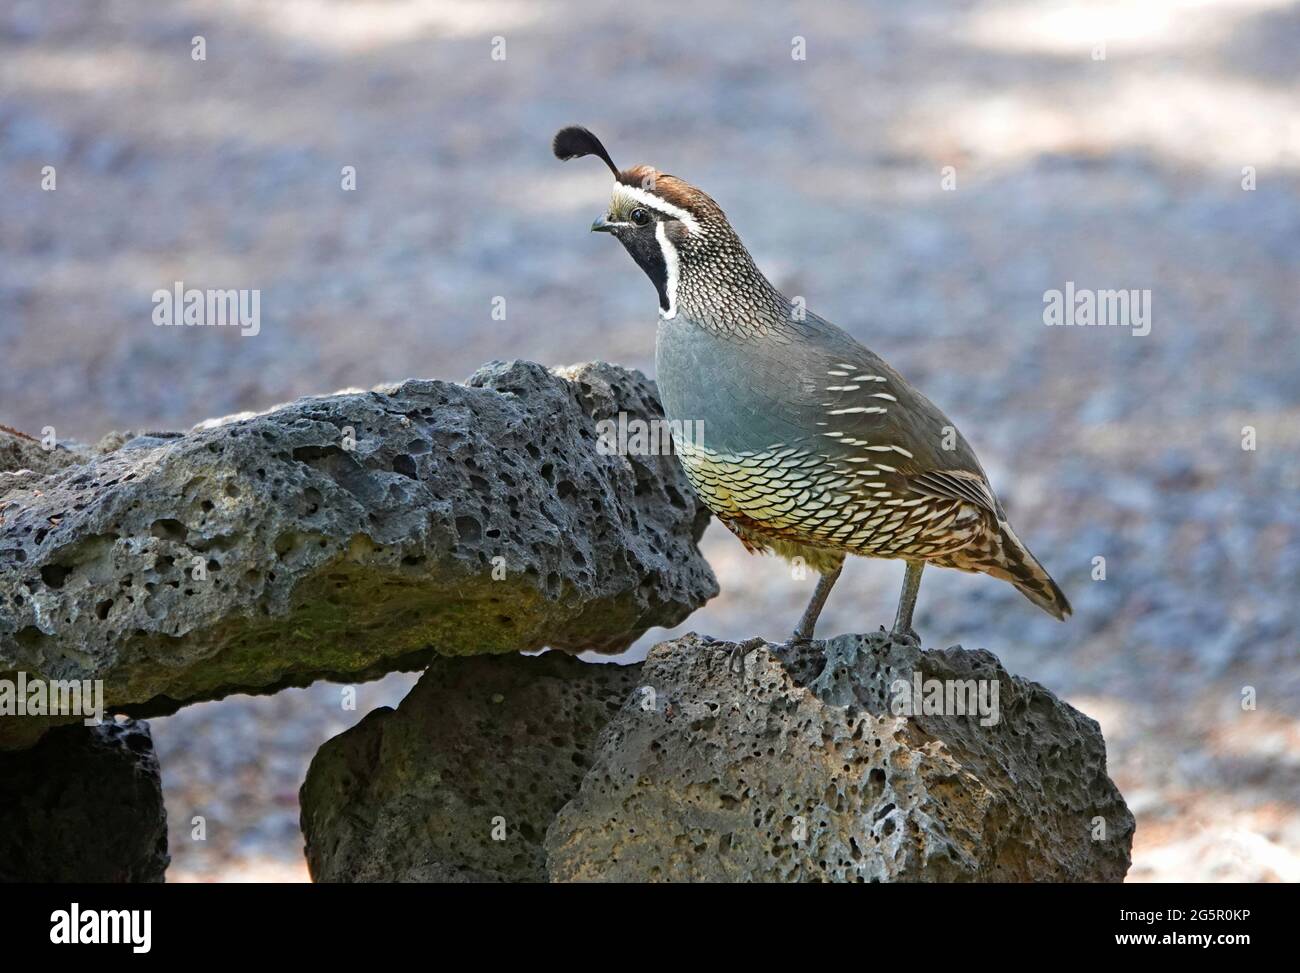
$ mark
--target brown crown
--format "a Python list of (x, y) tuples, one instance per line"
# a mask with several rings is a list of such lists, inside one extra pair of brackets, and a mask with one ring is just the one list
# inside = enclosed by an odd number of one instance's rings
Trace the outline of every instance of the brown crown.
[(705, 193), (673, 175), (660, 172), (652, 166), (643, 164), (618, 172), (618, 181), (623, 184), (645, 189), (671, 204), (686, 210), (701, 221), (710, 218), (725, 220), (725, 215), (715, 201)]

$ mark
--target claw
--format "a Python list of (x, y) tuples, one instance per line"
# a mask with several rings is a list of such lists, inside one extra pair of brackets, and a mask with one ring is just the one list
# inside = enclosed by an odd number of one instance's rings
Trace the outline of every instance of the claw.
[(728, 662), (728, 670), (732, 673), (739, 674), (743, 682), (745, 674), (745, 656), (751, 651), (767, 645), (766, 640), (760, 637), (754, 637), (733, 645)]

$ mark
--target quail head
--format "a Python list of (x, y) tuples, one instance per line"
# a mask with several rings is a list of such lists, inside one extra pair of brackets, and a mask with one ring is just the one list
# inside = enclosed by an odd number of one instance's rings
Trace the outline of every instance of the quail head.
[(702, 500), (751, 552), (770, 552), (805, 563), (821, 574), (814, 594), (793, 635), (797, 641), (812, 639), (817, 618), (848, 554), (905, 560), (907, 566), (893, 632), (913, 638), (912, 616), (923, 567), (927, 564), (985, 573), (1009, 582), (1044, 611), (1062, 620), (1072, 611), (1065, 595), (1014, 532), (973, 450), (942, 412), (886, 363), (844, 331), (781, 294), (762, 274), (713, 198), (682, 180), (644, 165), (620, 171), (595, 135), (576, 125), (557, 132), (552, 147), (560, 160), (593, 155), (605, 161), (615, 180), (610, 208), (590, 228), (616, 237), (647, 275), (658, 293), (657, 382), (677, 453), (689, 480)]

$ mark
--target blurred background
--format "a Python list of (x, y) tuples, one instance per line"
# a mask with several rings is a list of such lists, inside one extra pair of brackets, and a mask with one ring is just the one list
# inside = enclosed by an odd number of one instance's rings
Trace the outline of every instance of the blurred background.
[[(1275, 0), (1071, 2), (833, 2), (769, 7), (739, 0), (643, 5), (487, 0), (475, 4), (410, 0), (9, 0), (0, 7), (0, 424), (92, 443), (109, 430), (183, 429), (206, 417), (408, 376), (461, 380), (485, 360), (523, 358), (556, 365), (602, 357), (654, 374), (655, 294), (621, 248), (586, 229), (608, 200), (609, 174), (593, 159), (561, 165), (550, 156), (550, 135), (571, 121), (593, 127), (621, 166), (647, 161), (713, 194), (774, 282), (884, 356), (946, 410), (978, 451), (1019, 532), (1067, 590), (1077, 614), (1064, 626), (1041, 614), (1006, 584), (953, 572), (927, 571), (915, 624), (928, 644), (991, 648), (1012, 671), (1042, 683), (1102, 723), (1113, 777), (1138, 818), (1130, 880), (1300, 880), (1300, 74), (1300, 6)], [(377, 706), (397, 704), (416, 677), (398, 674), (360, 687), (357, 712), (341, 712), (337, 685), (203, 704), (153, 722), (171, 825), (172, 881), (305, 880), (296, 794), (315, 748)], [(716, 523), (703, 542), (723, 591), (680, 630), (785, 639), (812, 588), (775, 559), (753, 559)], [(154, 327), (150, 294), (180, 279), (190, 288), (260, 288), (262, 329)], [(1150, 290), (1152, 329), (1045, 327), (1044, 293), (1075, 286)], [(818, 630), (868, 631), (891, 621), (902, 565), (858, 559), (846, 569)], [(193, 816), (207, 818), (207, 841), (190, 840)], [(627, 658), (675, 632), (650, 631)], [(355, 166), (356, 191), (341, 190), (342, 167)], [(43, 166), (55, 167), (57, 190), (41, 190)], [(493, 297), (506, 298), (507, 320), (492, 320)]]

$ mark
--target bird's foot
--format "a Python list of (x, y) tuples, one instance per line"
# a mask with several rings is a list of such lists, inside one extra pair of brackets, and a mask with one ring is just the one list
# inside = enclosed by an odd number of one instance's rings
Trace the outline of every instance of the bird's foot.
[(768, 646), (766, 640), (761, 637), (756, 637), (734, 644), (728, 659), (728, 671), (734, 674), (738, 674), (743, 682), (745, 675), (745, 656), (759, 648)]
[(786, 649), (795, 649), (805, 647), (809, 645), (813, 642), (812, 634), (799, 629), (795, 629), (787, 641), (780, 644), (779, 648)]
[(905, 628), (900, 628), (896, 627), (890, 631), (891, 637), (896, 638), (910, 640), (920, 647), (921, 641), (917, 632), (909, 626)]

